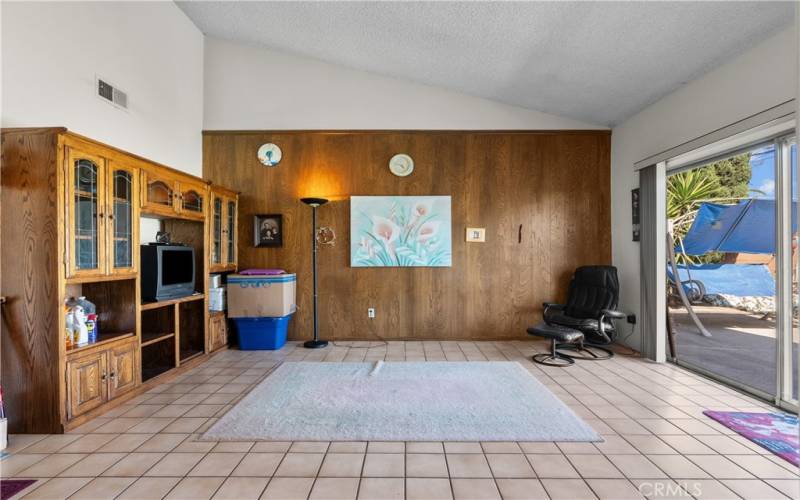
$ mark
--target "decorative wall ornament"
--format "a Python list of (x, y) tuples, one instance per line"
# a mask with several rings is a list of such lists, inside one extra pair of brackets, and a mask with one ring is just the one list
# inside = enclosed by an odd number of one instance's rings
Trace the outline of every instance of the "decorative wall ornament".
[(632, 241), (639, 242), (641, 237), (640, 216), (640, 188), (636, 188), (631, 191), (632, 224)]
[(282, 152), (279, 146), (272, 143), (266, 143), (259, 147), (257, 155), (259, 161), (266, 166), (270, 167), (274, 167), (278, 165), (282, 158)]
[(395, 176), (404, 177), (410, 175), (414, 169), (414, 160), (408, 155), (400, 152), (392, 157), (389, 162), (389, 169)]
[(353, 196), (351, 200), (351, 267), (448, 267), (452, 265), (451, 196)]
[(331, 246), (335, 245), (336, 235), (334, 230), (330, 227), (325, 226), (318, 229), (316, 235), (316, 240), (318, 244)]

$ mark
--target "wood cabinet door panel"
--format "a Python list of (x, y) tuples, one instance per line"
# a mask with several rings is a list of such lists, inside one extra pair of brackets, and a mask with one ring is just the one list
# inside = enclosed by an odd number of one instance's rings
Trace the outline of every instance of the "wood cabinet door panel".
[(216, 314), (211, 317), (209, 323), (209, 351), (214, 351), (227, 345), (227, 324), (225, 316), (222, 314)]
[(101, 405), (108, 399), (107, 387), (107, 376), (106, 355), (105, 351), (67, 361), (67, 370), (68, 418), (73, 418), (89, 411)]
[(178, 181), (178, 202), (176, 207), (183, 218), (187, 218), (199, 220), (204, 220), (207, 201), (207, 187), (200, 183), (184, 181)]
[(114, 275), (136, 274), (138, 269), (139, 253), (139, 206), (138, 185), (139, 179), (137, 169), (121, 165), (118, 161), (109, 162), (106, 193), (107, 197), (107, 250), (108, 273)]
[(238, 262), (238, 252), (237, 248), (238, 242), (238, 198), (227, 198), (225, 201), (225, 230), (224, 235), (226, 250), (225, 252), (226, 264), (229, 269), (236, 270)]
[(105, 252), (107, 217), (105, 199), (105, 179), (107, 164), (104, 158), (67, 147), (65, 156), (66, 160), (65, 190), (66, 198), (66, 235), (67, 277), (83, 277), (102, 276), (106, 273)]
[(209, 241), (209, 267), (212, 272), (236, 270), (238, 262), (238, 239), (237, 235), (238, 227), (238, 198), (234, 196), (229, 196), (219, 192), (214, 192), (212, 187), (212, 192), (210, 196), (209, 221), (210, 230)]
[(112, 348), (108, 350), (109, 369), (109, 399), (112, 399), (133, 389), (137, 384), (137, 376), (138, 368), (136, 342), (130, 342), (120, 346)]
[(176, 203), (178, 196), (176, 190), (176, 183), (174, 179), (167, 175), (163, 175), (147, 170), (142, 170), (140, 178), (141, 196), (141, 211), (150, 214), (169, 216), (174, 216), (177, 212)]
[(226, 244), (224, 235), (225, 213), (225, 198), (217, 194), (212, 194), (212, 199), (210, 219), (210, 249), (209, 253), (210, 263), (210, 270), (215, 271), (224, 270), (225, 266), (225, 250)]

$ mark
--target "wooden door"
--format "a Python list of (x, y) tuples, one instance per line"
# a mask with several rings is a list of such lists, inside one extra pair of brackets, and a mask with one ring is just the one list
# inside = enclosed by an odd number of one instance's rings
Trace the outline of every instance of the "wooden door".
[(179, 181), (177, 185), (178, 187), (178, 202), (177, 207), (180, 214), (183, 218), (199, 220), (204, 220), (205, 215), (206, 193), (207, 189), (205, 185), (199, 183), (183, 181)]
[(67, 161), (65, 178), (67, 183), (66, 190), (66, 235), (67, 277), (99, 276), (105, 274), (106, 270), (105, 256), (106, 226), (105, 181), (106, 160), (101, 157), (85, 153), (68, 146), (66, 154)]
[(225, 198), (225, 225), (224, 238), (226, 246), (225, 257), (226, 268), (235, 270), (238, 263), (237, 257), (238, 253), (237, 248), (237, 243), (238, 235), (237, 231), (238, 225), (237, 221), (238, 213), (238, 198)]
[(107, 401), (108, 394), (106, 356), (104, 351), (91, 354), (67, 360), (67, 393), (68, 401), (67, 405), (68, 417), (70, 419), (92, 410)]
[(137, 350), (135, 342), (128, 342), (112, 348), (107, 351), (108, 355), (109, 377), (108, 400), (112, 399), (133, 389), (137, 384)]
[(228, 341), (227, 336), (227, 322), (224, 313), (215, 313), (210, 316), (209, 323), (209, 352), (214, 351), (222, 347), (226, 346)]
[(225, 246), (223, 228), (224, 230), (224, 221), (225, 201), (224, 197), (217, 194), (212, 194), (211, 234), (210, 241), (211, 248), (210, 255), (210, 267), (212, 271), (224, 269), (225, 265)]
[(139, 201), (137, 196), (138, 190), (138, 173), (137, 169), (125, 166), (115, 161), (111, 161), (108, 168), (107, 197), (107, 250), (108, 273), (116, 275), (136, 274), (138, 268), (139, 254)]
[(151, 170), (141, 170), (141, 211), (149, 214), (169, 216), (174, 216), (177, 212), (176, 203), (178, 196), (176, 192), (176, 184), (175, 180), (165, 173), (157, 173)]

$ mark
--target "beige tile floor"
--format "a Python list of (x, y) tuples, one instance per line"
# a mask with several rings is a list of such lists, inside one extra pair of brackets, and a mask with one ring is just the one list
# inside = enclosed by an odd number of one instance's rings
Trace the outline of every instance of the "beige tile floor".
[[(25, 492), (25, 498), (100, 498), (351, 499), (509, 499), (656, 498), (751, 499), (800, 498), (798, 469), (702, 415), (704, 409), (770, 411), (771, 407), (672, 365), (659, 365), (623, 355), (601, 362), (579, 362), (568, 368), (551, 368), (531, 363), (530, 356), (547, 348), (544, 343), (531, 341), (493, 342), (427, 342), (343, 343), (320, 350), (306, 350), (292, 342), (280, 351), (243, 352), (231, 350), (219, 354), (179, 378), (159, 386), (66, 435), (11, 435), (8, 457), (0, 461), (1, 477), (35, 478), (40, 480)], [(458, 361), (517, 360), (603, 436), (603, 443), (498, 442), (207, 442), (199, 440), (200, 434), (282, 361)]]

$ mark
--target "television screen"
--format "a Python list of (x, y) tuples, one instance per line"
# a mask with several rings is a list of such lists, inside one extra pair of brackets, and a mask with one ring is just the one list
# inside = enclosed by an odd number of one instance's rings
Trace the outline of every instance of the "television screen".
[(191, 282), (193, 279), (193, 255), (191, 252), (165, 249), (162, 252), (162, 285), (165, 286)]

